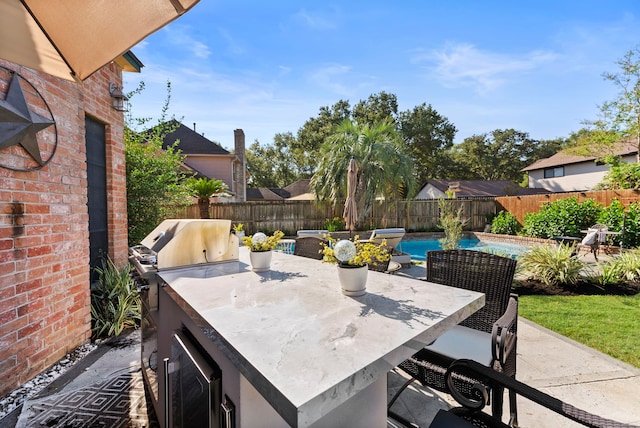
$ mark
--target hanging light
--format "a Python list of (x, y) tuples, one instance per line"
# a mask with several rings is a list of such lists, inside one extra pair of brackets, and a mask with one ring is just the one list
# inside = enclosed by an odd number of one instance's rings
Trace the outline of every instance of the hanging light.
[(128, 98), (124, 95), (122, 90), (122, 86), (118, 86), (113, 83), (109, 83), (109, 90), (111, 97), (111, 102), (112, 108), (117, 111), (124, 112), (128, 112)]

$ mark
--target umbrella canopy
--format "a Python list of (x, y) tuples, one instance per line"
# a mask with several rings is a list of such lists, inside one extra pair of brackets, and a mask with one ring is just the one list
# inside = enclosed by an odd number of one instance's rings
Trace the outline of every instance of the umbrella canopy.
[(146, 37), (191, 9), (200, 0), (67, 0), (53, 2), (49, 0), (0, 0), (0, 58), (71, 81), (85, 79), (102, 67), (120, 56)]
[(355, 195), (357, 184), (357, 165), (354, 158), (352, 158), (349, 164), (347, 178), (347, 195), (343, 216), (348, 230), (353, 231), (355, 228), (357, 220), (357, 208)]

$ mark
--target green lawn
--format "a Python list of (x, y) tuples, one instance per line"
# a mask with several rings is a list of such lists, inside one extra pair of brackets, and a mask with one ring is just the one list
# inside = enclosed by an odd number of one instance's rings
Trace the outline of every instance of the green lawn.
[(635, 296), (537, 296), (519, 296), (519, 315), (549, 329), (634, 366), (640, 368), (640, 294)]

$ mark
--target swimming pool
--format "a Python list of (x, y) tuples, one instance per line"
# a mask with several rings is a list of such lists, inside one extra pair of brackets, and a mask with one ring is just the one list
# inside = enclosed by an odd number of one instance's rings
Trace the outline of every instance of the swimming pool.
[[(490, 252), (501, 255), (508, 255), (513, 258), (527, 250), (527, 247), (514, 244), (507, 244), (491, 241), (482, 241), (475, 239), (463, 239), (459, 241), (459, 248)], [(422, 239), (420, 240), (402, 240), (398, 248), (403, 252), (410, 254), (412, 259), (424, 261), (427, 251), (438, 250), (442, 249), (437, 239)]]

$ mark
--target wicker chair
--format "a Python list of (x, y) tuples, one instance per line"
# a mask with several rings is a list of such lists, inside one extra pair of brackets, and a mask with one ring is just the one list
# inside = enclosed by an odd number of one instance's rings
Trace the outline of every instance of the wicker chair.
[[(513, 259), (492, 254), (468, 250), (449, 250), (427, 252), (427, 280), (433, 282), (485, 293), (486, 297), (485, 306), (402, 363), (397, 367), (411, 376), (389, 403), (389, 416), (397, 417), (390, 409), (399, 395), (412, 381), (417, 380), (423, 385), (444, 392), (449, 392), (445, 378), (446, 370), (453, 361), (464, 358), (475, 360), (493, 369), (515, 378), (516, 368), (516, 347), (518, 306), (517, 295), (510, 293), (517, 262)], [(492, 390), (492, 412), (497, 418), (501, 417), (503, 404), (503, 388), (497, 387)], [(475, 397), (474, 379), (460, 377), (455, 379), (458, 390), (465, 391), (470, 398)], [(512, 424), (517, 424), (517, 414), (514, 392), (509, 398)]]
[[(510, 391), (536, 403), (584, 426), (600, 428), (630, 428), (635, 426), (603, 418), (575, 407), (501, 373), (470, 360), (458, 360), (451, 364), (446, 373), (445, 378), (452, 395), (463, 407), (457, 407), (447, 411), (439, 410), (429, 428), (462, 428), (473, 427), (496, 428), (509, 428), (499, 418), (487, 414), (481, 411), (485, 407), (488, 394), (486, 388), (487, 384), (495, 390), (505, 388)], [(482, 380), (477, 386), (477, 399), (471, 399), (456, 389), (456, 377), (468, 377)]]
[(295, 245), (293, 254), (299, 256), (320, 260), (323, 258), (322, 250), (324, 245), (328, 244), (328, 240), (315, 236), (301, 236), (295, 239)]

